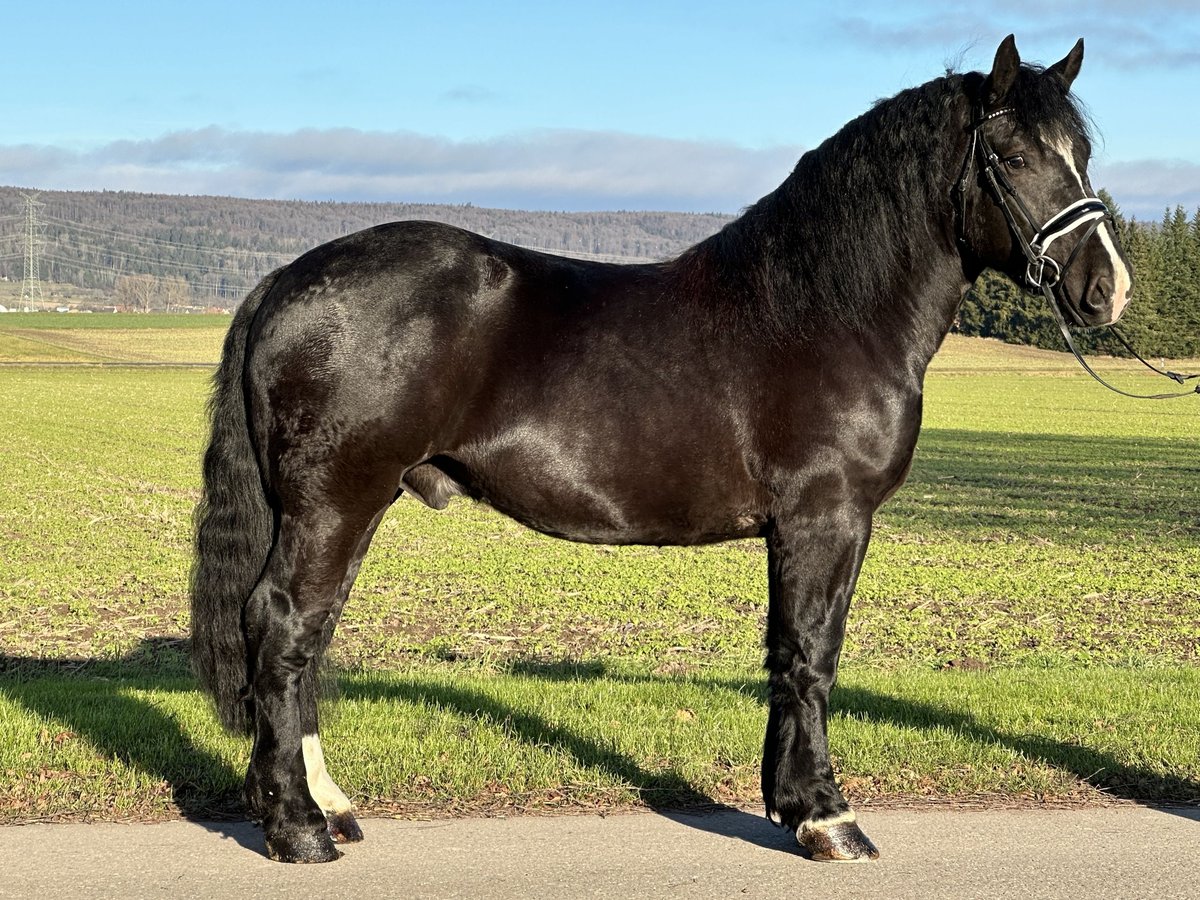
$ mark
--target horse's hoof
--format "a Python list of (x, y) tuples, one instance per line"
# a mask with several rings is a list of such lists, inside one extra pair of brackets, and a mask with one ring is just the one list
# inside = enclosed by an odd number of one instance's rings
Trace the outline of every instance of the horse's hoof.
[(352, 843), (362, 841), (365, 836), (351, 811), (329, 813), (327, 816), (328, 830), (333, 841), (337, 843)]
[(800, 846), (806, 850), (814, 861), (848, 861), (861, 862), (877, 859), (880, 853), (855, 822), (844, 822), (821, 828), (802, 828), (797, 837)]
[(276, 862), (297, 863), (321, 863), (334, 861), (342, 856), (335, 846), (328, 832), (323, 829), (318, 833), (306, 832), (279, 833), (266, 836), (267, 856)]

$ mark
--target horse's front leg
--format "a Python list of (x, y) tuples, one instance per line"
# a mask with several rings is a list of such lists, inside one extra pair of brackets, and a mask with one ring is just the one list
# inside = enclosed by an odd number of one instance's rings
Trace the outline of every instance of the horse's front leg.
[(856, 823), (854, 814), (837, 786), (828, 751), (827, 716), (829, 692), (835, 681), (850, 600), (870, 536), (871, 510), (849, 501), (818, 515), (806, 509), (776, 518), (768, 535), (769, 569), (769, 602), (766, 667), (769, 671), (769, 718), (764, 747), (762, 782), (765, 805), (771, 820), (795, 830), (799, 844), (819, 860), (858, 860), (878, 857), (878, 852)]

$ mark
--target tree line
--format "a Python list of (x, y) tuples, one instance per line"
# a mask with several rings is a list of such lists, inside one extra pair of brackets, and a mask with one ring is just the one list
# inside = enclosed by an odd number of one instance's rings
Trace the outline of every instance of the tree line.
[[(726, 215), (628, 211), (578, 213), (493, 209), (464, 205), (249, 200), (237, 198), (157, 195), (123, 192), (44, 192), (38, 195), (42, 279), (115, 293), (122, 278), (147, 275), (166, 280), (183, 279), (198, 303), (233, 307), (266, 273), (311, 248), (339, 236), (390, 221), (421, 219), (441, 221), (508, 242), (560, 252), (648, 260), (670, 257), (711, 234), (732, 218)], [(16, 281), (22, 277), (25, 202), (19, 189), (0, 187), (0, 278)]]

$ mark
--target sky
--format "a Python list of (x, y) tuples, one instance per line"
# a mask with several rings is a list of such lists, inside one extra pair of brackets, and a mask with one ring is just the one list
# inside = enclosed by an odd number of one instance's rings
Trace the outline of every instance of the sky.
[(987, 71), (1001, 38), (1014, 32), (1023, 59), (1051, 65), (1083, 36), (1087, 53), (1076, 87), (1102, 135), (1090, 170), (1094, 185), (1108, 188), (1126, 214), (1154, 220), (1179, 203), (1191, 213), (1200, 205), (1200, 1), (1191, 0), (1010, 0), (1002, 4), (883, 0), (817, 3), (645, 0), (600, 2), (322, 2), (56, 2), (9, 4), (3, 18), (0, 184), (47, 190), (120, 190), (285, 199), (433, 202), (550, 210), (644, 209), (734, 213), (781, 183), (798, 157), (880, 99), (943, 74), (946, 68)]

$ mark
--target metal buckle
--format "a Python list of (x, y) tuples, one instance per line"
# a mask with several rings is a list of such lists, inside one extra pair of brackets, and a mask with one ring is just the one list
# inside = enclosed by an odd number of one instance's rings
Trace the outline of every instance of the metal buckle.
[[(1026, 279), (1031, 287), (1040, 289), (1044, 286), (1053, 287), (1057, 285), (1061, 278), (1061, 267), (1052, 257), (1040, 255), (1027, 264)], [(1045, 270), (1048, 264), (1051, 271)]]

